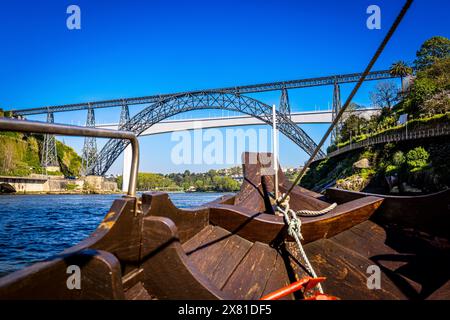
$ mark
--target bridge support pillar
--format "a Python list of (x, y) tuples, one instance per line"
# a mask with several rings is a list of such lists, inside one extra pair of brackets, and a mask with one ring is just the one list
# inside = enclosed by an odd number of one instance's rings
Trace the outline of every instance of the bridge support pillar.
[(122, 130), (123, 130), (123, 126), (130, 120), (129, 107), (124, 103), (122, 106), (121, 111), (119, 123), (119, 129)]
[[(59, 171), (59, 166), (57, 156), (56, 142), (55, 135), (49, 134), (45, 134), (44, 137), (43, 147), (41, 155), (41, 163), (42, 167), (49, 171)], [(54, 123), (54, 116), (53, 112), (48, 112), (47, 117), (47, 123)]]
[(280, 103), (279, 108), (280, 112), (286, 114), (289, 118), (291, 113), (291, 112), (289, 100), (288, 93), (286, 88), (283, 88), (281, 92)]
[[(83, 175), (93, 175), (98, 174), (97, 169), (98, 168), (92, 167), (94, 163), (95, 164), (97, 156), (97, 146), (95, 137), (86, 137), (84, 143), (82, 158), (82, 167)], [(89, 105), (88, 112), (87, 116), (86, 127), (95, 127), (95, 118), (94, 109)]]
[(131, 165), (132, 161), (132, 148), (130, 143), (125, 149), (123, 155), (123, 173), (122, 177), (123, 177), (122, 187), (122, 191), (127, 192), (130, 178)]

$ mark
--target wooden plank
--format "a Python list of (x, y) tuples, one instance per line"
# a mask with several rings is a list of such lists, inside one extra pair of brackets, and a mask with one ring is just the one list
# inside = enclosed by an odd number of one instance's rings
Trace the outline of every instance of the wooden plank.
[(318, 276), (328, 277), (323, 286), (326, 293), (342, 298), (358, 300), (365, 299), (405, 299), (404, 295), (387, 277), (382, 275), (381, 280), (381, 289), (375, 290), (370, 290), (367, 286), (367, 279), (369, 275), (366, 271), (369, 266), (375, 263), (351, 250), (339, 245), (327, 239), (323, 239), (306, 245), (305, 250)]
[(199, 246), (193, 250), (188, 253), (188, 257), (195, 267), (208, 278), (210, 278), (210, 274), (216, 266), (217, 259), (221, 256), (228, 241), (231, 234), (227, 231), (219, 227), (214, 227), (213, 229)]
[(238, 300), (256, 299), (260, 298), (263, 293), (270, 275), (275, 265), (277, 252), (265, 244), (257, 242), (256, 241), (247, 254), (223, 287), (223, 291)]
[(184, 250), (188, 255), (194, 250), (200, 246), (203, 243), (214, 228), (214, 226), (210, 225), (208, 225), (203, 229), (195, 236), (190, 239), (186, 242), (182, 244), (182, 246)]
[(270, 243), (276, 239), (285, 229), (285, 224), (282, 217), (263, 213), (259, 213), (235, 206), (217, 204), (210, 207), (210, 222), (215, 225), (219, 226), (252, 242), (259, 242)]
[(218, 288), (222, 289), (226, 282), (229, 278), (233, 272), (240, 263), (252, 246), (253, 243), (233, 234), (227, 241), (226, 245), (224, 246), (220, 256), (215, 259), (215, 266), (211, 273), (208, 276), (212, 283), (216, 285)]
[(335, 236), (330, 239), (345, 247), (350, 248), (364, 257), (369, 258), (378, 254), (394, 254), (398, 252), (385, 244), (387, 237), (385, 230), (381, 227), (371, 221), (366, 221)]
[(449, 280), (442, 286), (427, 298), (427, 300), (450, 300), (450, 280)]
[(304, 243), (324, 238), (329, 238), (346, 230), (358, 224), (368, 220), (370, 217), (381, 204), (383, 200), (382, 198), (374, 197), (371, 196), (351, 201), (341, 205), (339, 205), (326, 215), (314, 217), (301, 217), (302, 223), (302, 233), (305, 240)]
[(155, 298), (148, 294), (147, 290), (143, 286), (142, 282), (139, 282), (125, 292), (125, 299), (128, 300), (154, 300)]
[[(282, 256), (277, 253), (275, 265), (270, 275), (263, 292), (260, 298), (281, 288), (288, 286), (291, 282), (287, 273), (286, 266)], [(295, 295), (290, 294), (280, 299), (281, 300), (293, 300)]]

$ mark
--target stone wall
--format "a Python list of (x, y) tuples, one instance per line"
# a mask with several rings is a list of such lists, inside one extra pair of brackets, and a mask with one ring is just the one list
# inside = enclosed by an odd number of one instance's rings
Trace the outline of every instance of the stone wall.
[(117, 183), (113, 181), (107, 181), (104, 177), (90, 176), (84, 177), (80, 179), (66, 179), (63, 177), (55, 176), (33, 175), (29, 177), (0, 177), (0, 183), (4, 183), (12, 186), (18, 193), (34, 193), (55, 192), (55, 193), (92, 191), (93, 192), (114, 192), (118, 191)]

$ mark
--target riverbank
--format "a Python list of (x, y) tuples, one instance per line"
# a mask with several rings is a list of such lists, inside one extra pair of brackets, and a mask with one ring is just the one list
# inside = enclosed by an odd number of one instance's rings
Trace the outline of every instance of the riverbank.
[(49, 176), (37, 174), (33, 174), (28, 176), (0, 176), (0, 193), (13, 193), (36, 194), (44, 193), (45, 194), (71, 194), (98, 193), (102, 194), (107, 193), (113, 193), (120, 192), (115, 181), (109, 181), (103, 177), (95, 176), (87, 176), (76, 179), (68, 179), (62, 176)]
[(125, 195), (126, 193), (127, 192), (119, 191), (79, 191), (81, 192), (73, 191), (62, 191), (58, 192), (24, 192), (4, 193), (0, 193), (0, 196), (9, 195), (18, 195), (16, 196), (25, 195), (112, 195), (116, 194), (120, 195), (121, 194)]

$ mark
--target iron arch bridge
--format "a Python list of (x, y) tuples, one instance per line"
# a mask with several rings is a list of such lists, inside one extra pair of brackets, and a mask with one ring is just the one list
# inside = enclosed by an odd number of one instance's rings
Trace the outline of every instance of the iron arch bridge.
[[(272, 107), (264, 103), (249, 97), (237, 94), (215, 91), (210, 92), (187, 93), (172, 96), (157, 102), (149, 106), (137, 114), (121, 126), (120, 129), (131, 131), (139, 135), (153, 125), (165, 119), (184, 112), (196, 110), (209, 109), (220, 109), (240, 112), (256, 118), (272, 126)], [(111, 139), (105, 145), (98, 155), (93, 163), (87, 170), (88, 174), (99, 175), (104, 175), (119, 156), (125, 149), (130, 142), (116, 139)], [(287, 114), (277, 111), (277, 128), (286, 136), (301, 148), (310, 156), (318, 145), (298, 126), (289, 118)], [(325, 157), (324, 153), (320, 151), (316, 158)]]

